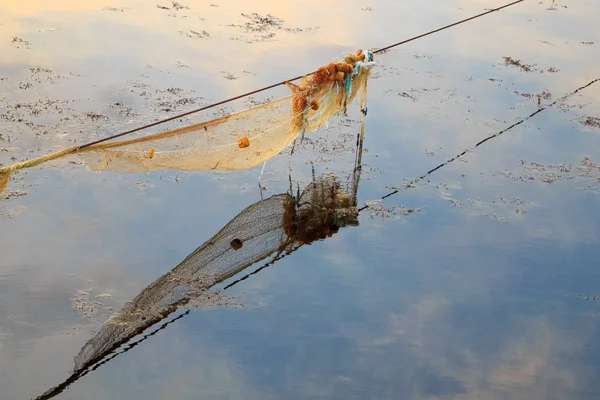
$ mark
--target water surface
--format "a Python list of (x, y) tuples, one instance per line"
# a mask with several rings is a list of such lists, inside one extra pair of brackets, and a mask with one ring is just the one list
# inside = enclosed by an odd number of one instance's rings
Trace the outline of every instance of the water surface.
[[(378, 199), (481, 140), (526, 116), (543, 106), (598, 77), (600, 37), (595, 25), (600, 6), (592, 0), (528, 2), (379, 55), (369, 87), (363, 166), (357, 199), (359, 225), (345, 227), (329, 238), (306, 245), (224, 292), (232, 301), (198, 308), (81, 378), (55, 397), (61, 399), (234, 398), (572, 399), (598, 398), (600, 289), (598, 268), (600, 149), (598, 127), (586, 122), (600, 117), (600, 82), (450, 163), (414, 186), (383, 200)], [(181, 2), (182, 8), (166, 1), (12, 1), (0, 6), (0, 160), (3, 165), (112, 134), (303, 73), (360, 48), (378, 48), (502, 4), (497, 1), (252, 1)], [(111, 316), (249, 206), (261, 200), (258, 183), (261, 167), (235, 172), (155, 172), (148, 174), (92, 173), (74, 156), (13, 175), (0, 204), (0, 380), (4, 399), (32, 399), (64, 381), (73, 372), (75, 356)], [(350, 187), (360, 115), (354, 103), (347, 118), (334, 119), (328, 129), (312, 135), (290, 155), (288, 150), (266, 163), (263, 198), (288, 192), (290, 176), (295, 190), (327, 172)], [(256, 32), (243, 14), (272, 15), (284, 22)], [(212, 110), (171, 124), (177, 127), (213, 116)], [(284, 87), (254, 97), (258, 100), (289, 94)], [(224, 111), (245, 109), (252, 103), (244, 99), (225, 106)], [(261, 266), (260, 262), (221, 284), (220, 288)], [(520, 61), (530, 72), (506, 62), (506, 57)]]

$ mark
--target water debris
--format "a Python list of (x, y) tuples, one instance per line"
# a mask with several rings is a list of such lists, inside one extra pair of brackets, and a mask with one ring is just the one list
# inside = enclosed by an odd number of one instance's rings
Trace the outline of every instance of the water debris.
[(442, 199), (450, 203), (454, 208), (465, 211), (468, 216), (473, 217), (486, 217), (498, 222), (507, 223), (516, 218), (520, 219), (527, 214), (530, 208), (537, 206), (537, 204), (529, 201), (523, 200), (517, 197), (511, 198), (497, 197), (490, 200), (481, 198), (475, 198), (471, 197), (459, 200), (453, 197), (453, 192), (461, 190), (460, 185), (443, 183), (439, 183), (434, 186), (440, 191), (440, 195)]
[(180, 88), (172, 87), (165, 90), (169, 93), (173, 95), (179, 96), (180, 95), (184, 92), (184, 89)]
[(186, 35), (187, 37), (199, 39), (205, 39), (210, 37), (210, 35), (207, 31), (203, 30), (200, 32), (192, 30), (190, 30), (186, 32), (184, 31), (178, 31), (182, 34)]
[(528, 182), (540, 182), (550, 184), (560, 181), (571, 180), (584, 180), (597, 182), (600, 177), (600, 166), (594, 162), (588, 157), (584, 157), (579, 166), (574, 166), (570, 164), (542, 164), (534, 162), (521, 161), (521, 168), (524, 173), (519, 173), (506, 170), (499, 174), (513, 181)]
[(521, 60), (516, 60), (510, 57), (503, 57), (504, 61), (504, 65), (508, 66), (512, 66), (516, 67), (525, 72), (530, 72), (537, 71), (536, 67), (535, 69), (536, 64), (526, 64), (520, 61)]
[(554, 67), (549, 67), (547, 71), (550, 73), (555, 73), (560, 71), (560, 70)]
[(370, 201), (365, 201), (365, 204), (370, 212), (370, 218), (373, 219), (376, 217), (384, 219), (395, 217), (407, 216), (412, 214), (418, 212), (422, 211), (422, 208), (409, 208), (404, 206), (400, 206), (384, 207), (382, 200), (372, 200)]
[(29, 68), (32, 74), (37, 74), (42, 72), (47, 73), (52, 73), (52, 70), (48, 68), (34, 67), (36, 68)]
[(31, 44), (30, 42), (23, 39), (15, 36), (12, 40), (12, 43), (19, 43), (27, 46)]
[(245, 30), (255, 32), (263, 32), (273, 28), (281, 28), (284, 22), (283, 20), (276, 17), (270, 14), (265, 15), (267, 16), (262, 16), (256, 13), (248, 14), (241, 13), (241, 15), (246, 18), (251, 20), (242, 25)]
[(595, 301), (600, 300), (600, 294), (591, 294), (593, 295), (588, 294), (588, 295), (578, 293), (576, 294), (572, 294), (572, 296), (574, 296), (580, 299), (587, 301)]
[(224, 71), (221, 72), (225, 75), (223, 77), (228, 80), (234, 80), (238, 79), (238, 77), (228, 72)]
[(442, 149), (443, 148), (439, 147), (434, 150), (429, 150), (427, 148), (424, 152), (424, 154), (430, 157), (433, 156), (438, 152), (442, 150)]
[(523, 93), (516, 90), (512, 92), (527, 99), (537, 99), (550, 100), (552, 97), (552, 93), (547, 90), (545, 90), (539, 93)]
[(172, 3), (172, 8), (175, 10), (189, 9), (189, 7), (182, 4), (178, 2), (174, 1)]
[(586, 156), (583, 160), (582, 163), (582, 170), (589, 173), (593, 171), (600, 172), (600, 164), (593, 162), (590, 158)]
[[(273, 38), (276, 31), (281, 31), (293, 33), (297, 33), (311, 30), (316, 28), (293, 28), (284, 26), (285, 21), (273, 15), (269, 14), (263, 16), (256, 13), (247, 14), (243, 13), (240, 15), (248, 20), (241, 24), (231, 24), (230, 27), (235, 27), (246, 33), (252, 33), (256, 34), (249, 40), (247, 40), (249, 43), (265, 41)], [(238, 41), (241, 38), (231, 38)]]
[[(416, 103), (417, 99), (415, 96), (404, 91), (397, 91), (397, 95), (411, 100)], [(386, 90), (386, 92), (394, 92), (396, 91), (390, 90)]]
[(549, 91), (545, 90), (541, 92), (536, 94), (526, 93), (522, 93), (518, 91), (514, 91), (514, 93), (523, 97), (527, 99), (537, 99), (537, 103), (538, 109), (542, 109), (542, 100), (549, 100), (552, 98), (552, 94)]
[(85, 112), (83, 115), (87, 118), (91, 119), (93, 121), (102, 120), (106, 120), (109, 118), (103, 114), (96, 112)]
[(83, 318), (91, 322), (102, 322), (108, 319), (109, 313), (115, 309), (112, 308), (94, 299), (108, 299), (113, 296), (101, 296), (103, 295), (96, 296), (92, 295), (93, 289), (88, 289), (86, 290), (79, 290), (71, 299), (71, 304), (72, 308), (78, 310)]
[[(25, 190), (15, 190), (9, 191), (4, 193), (0, 190), (0, 196), (0, 200), (7, 200), (24, 196), (25, 196), (29, 193)], [(3, 188), (0, 185), (0, 189)], [(1, 185), (1, 181), (0, 184)]]
[(111, 108), (115, 108), (119, 111), (117, 111), (120, 116), (128, 117), (140, 115), (134, 111), (132, 106), (127, 106), (120, 102), (116, 102), (108, 106)]
[(582, 41), (579, 43), (586, 45), (593, 45), (596, 43), (592, 41)]
[(587, 116), (588, 117), (584, 117), (580, 120), (582, 124), (589, 127), (600, 128), (600, 119), (599, 117), (595, 117)]
[(170, 112), (181, 108), (181, 106), (185, 106), (191, 104), (196, 104), (200, 97), (190, 97), (188, 98), (181, 98), (176, 100), (168, 101), (162, 101), (157, 104), (158, 110), (166, 112)]
[(11, 219), (16, 217), (20, 215), (25, 211), (25, 207), (23, 206), (18, 206), (16, 207), (11, 209), (7, 211), (0, 211), (0, 215), (6, 216), (7, 218)]

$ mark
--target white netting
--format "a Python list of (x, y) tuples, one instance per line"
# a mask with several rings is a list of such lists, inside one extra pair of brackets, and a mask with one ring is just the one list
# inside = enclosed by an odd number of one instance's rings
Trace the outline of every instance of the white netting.
[(293, 95), (269, 103), (186, 127), (153, 134), (138, 138), (104, 143), (90, 147), (81, 152), (87, 167), (94, 171), (107, 170), (127, 172), (138, 172), (168, 169), (193, 170), (237, 170), (246, 169), (259, 165), (272, 157), (288, 146), (298, 135), (318, 130), (336, 113), (345, 113), (347, 105), (354, 100), (359, 90), (365, 87), (373, 62), (370, 56), (359, 51), (356, 55), (350, 55), (343, 61), (319, 68), (316, 73), (302, 79), (299, 85), (288, 83)]

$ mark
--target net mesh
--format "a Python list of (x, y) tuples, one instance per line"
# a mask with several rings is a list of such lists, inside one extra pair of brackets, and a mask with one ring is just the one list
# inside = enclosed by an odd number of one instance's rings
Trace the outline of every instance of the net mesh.
[(372, 53), (359, 50), (354, 54), (348, 54), (342, 61), (329, 63), (308, 76), (304, 77), (298, 85), (286, 82), (291, 91), (290, 96), (242, 111), (222, 116), (186, 127), (164, 131), (136, 138), (116, 141), (103, 141), (83, 146), (74, 146), (49, 154), (0, 168), (0, 193), (5, 190), (11, 174), (15, 171), (32, 167), (73, 154), (80, 154), (88, 168), (93, 171), (110, 170), (124, 172), (146, 172), (169, 169), (188, 170), (241, 170), (260, 165), (286, 148), (299, 135), (320, 130), (336, 112), (346, 114), (346, 109), (362, 88), (361, 108), (366, 95), (366, 84), (374, 63)]
[(361, 88), (366, 88), (366, 83), (374, 63), (371, 54), (359, 50), (355, 55), (350, 54), (342, 61), (319, 68), (315, 73), (302, 79), (298, 85), (287, 82), (292, 94), (287, 97), (245, 110), (186, 127), (153, 134), (139, 138), (110, 142), (92, 146), (82, 151), (85, 164), (93, 171), (108, 170), (126, 172), (145, 172), (167, 169), (192, 170), (243, 170), (259, 165), (283, 150), (300, 134), (316, 131), (325, 125), (335, 113), (346, 113), (346, 108), (355, 98)]
[[(352, 187), (342, 188), (335, 175), (327, 174), (309, 184), (305, 189), (294, 196), (290, 182), (290, 191), (258, 202), (243, 210), (215, 235), (199, 247), (177, 266), (144, 289), (106, 322), (82, 348), (76, 357), (73, 374), (59, 385), (46, 391), (38, 400), (52, 398), (78, 379), (116, 356), (120, 346), (129, 343), (122, 351), (126, 351), (140, 342), (130, 343), (132, 339), (163, 320), (180, 308), (220, 304), (219, 292), (209, 289), (262, 260), (268, 260), (261, 269), (306, 244), (332, 236), (342, 227), (358, 225), (358, 211), (356, 207), (357, 174), (353, 178)], [(85, 148), (73, 147), (35, 159), (0, 168), (0, 192), (8, 179), (11, 171), (34, 166), (69, 154), (80, 153), (90, 169), (135, 172), (165, 169), (199, 170), (206, 169), (246, 169), (260, 164), (281, 151), (301, 133), (318, 131), (335, 113), (344, 112), (362, 87), (361, 109), (365, 101), (367, 80), (374, 62), (371, 53), (364, 54), (359, 50), (356, 54), (348, 55), (343, 61), (322, 67), (297, 85), (286, 82), (292, 93), (287, 97), (236, 113), (225, 115), (199, 124), (132, 139), (95, 144)]]
[(0, 193), (2, 193), (6, 187), (8, 183), (10, 176), (8, 173), (0, 173)]
[(283, 252), (290, 252), (305, 244), (331, 236), (341, 227), (359, 225), (355, 199), (343, 189), (334, 175), (328, 174), (308, 185), (302, 193), (296, 196), (289, 193), (276, 195), (251, 205), (240, 213), (215, 235), (199, 247), (175, 268), (148, 286), (103, 325), (97, 334), (85, 344), (75, 359), (75, 372), (83, 370), (98, 361), (127, 341), (168, 316), (180, 307), (187, 305), (202, 305), (213, 293), (208, 289), (254, 264), (271, 256), (276, 260)]

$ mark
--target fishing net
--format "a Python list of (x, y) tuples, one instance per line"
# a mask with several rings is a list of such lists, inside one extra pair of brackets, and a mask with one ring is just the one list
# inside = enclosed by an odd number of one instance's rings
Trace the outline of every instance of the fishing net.
[(190, 126), (133, 139), (108, 143), (102, 146), (94, 147), (82, 154), (85, 163), (90, 170), (95, 171), (107, 170), (125, 172), (145, 172), (168, 169), (191, 170), (242, 170), (258, 165), (272, 157), (289, 145), (296, 135), (289, 127), (289, 117), (286, 113), (292, 96), (256, 107)]
[[(330, 237), (342, 227), (359, 225), (356, 198), (359, 175), (354, 175), (351, 187), (342, 188), (335, 175), (328, 174), (310, 184), (300, 193), (293, 194), (290, 181), (290, 191), (258, 202), (245, 209), (216, 234), (193, 252), (175, 268), (148, 286), (103, 325), (94, 337), (85, 344), (76, 357), (73, 374), (63, 383), (49, 390), (37, 399), (49, 399), (61, 392), (70, 384), (116, 355), (117, 349), (182, 307), (210, 305), (216, 293), (209, 289), (256, 263), (268, 259), (267, 266), (306, 244)], [(362, 87), (361, 110), (364, 104), (367, 80), (373, 63), (371, 55), (359, 52), (341, 62), (328, 64), (296, 85), (288, 83), (293, 95), (264, 105), (199, 124), (139, 138), (95, 145), (78, 152), (83, 154), (89, 167), (94, 170), (145, 171), (168, 168), (189, 169), (241, 169), (260, 164), (279, 152), (299, 134), (319, 130), (336, 112), (344, 112)], [(227, 143), (223, 137), (228, 137), (232, 143)], [(135, 343), (127, 346), (124, 350), (134, 347)], [(363, 149), (359, 145), (357, 157)]]
[(341, 61), (331, 63), (306, 76), (297, 84), (286, 82), (291, 91), (290, 96), (238, 112), (229, 114), (189, 126), (151, 134), (142, 137), (70, 147), (60, 151), (0, 168), (0, 193), (4, 190), (13, 171), (31, 167), (75, 153), (80, 154), (88, 168), (93, 171), (145, 172), (168, 169), (189, 170), (241, 170), (260, 165), (286, 148), (300, 133), (303, 137), (306, 132), (314, 132), (325, 126), (335, 113), (345, 114), (347, 107), (362, 89), (360, 105), (362, 111), (366, 95), (366, 85), (374, 62), (372, 53), (359, 50), (354, 54), (349, 54)]
[(75, 359), (75, 372), (83, 370), (101, 359), (127, 341), (163, 319), (183, 305), (202, 305), (207, 298), (208, 289), (254, 264), (271, 256), (274, 263), (282, 254), (293, 251), (305, 244), (332, 236), (341, 227), (358, 225), (358, 213), (354, 197), (344, 190), (334, 175), (329, 174), (310, 184), (301, 194), (294, 196), (290, 193), (279, 194), (258, 202), (246, 208), (215, 235), (198, 248), (176, 267), (143, 290), (118, 313), (107, 321), (96, 335), (86, 343)]
[(138, 172), (168, 169), (191, 170), (243, 170), (262, 164), (288, 146), (298, 135), (319, 130), (336, 113), (346, 113), (346, 108), (355, 98), (361, 88), (366, 89), (366, 83), (374, 63), (371, 53), (364, 53), (360, 50), (355, 54), (347, 55), (343, 60), (320, 68), (310, 76), (304, 77), (298, 85), (286, 82), (293, 95), (269, 103), (186, 127), (158, 133), (138, 138), (105, 143), (87, 148), (82, 153), (86, 165), (93, 171), (108, 170), (126, 172)]

